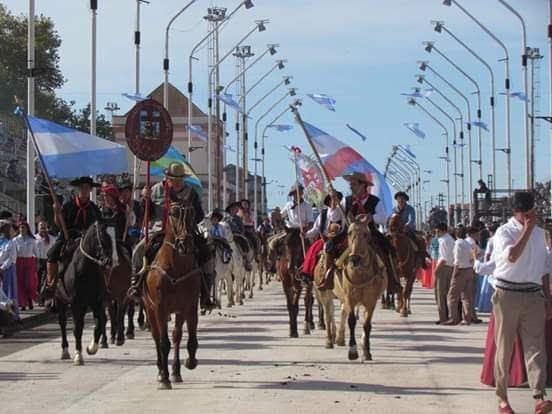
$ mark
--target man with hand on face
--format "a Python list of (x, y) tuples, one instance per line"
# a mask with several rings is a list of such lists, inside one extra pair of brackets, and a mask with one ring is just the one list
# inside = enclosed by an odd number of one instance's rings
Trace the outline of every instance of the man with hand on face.
[(545, 337), (545, 319), (552, 309), (550, 295), (549, 278), (550, 264), (547, 252), (544, 230), (536, 225), (534, 198), (530, 192), (519, 192), (514, 195), (512, 202), (513, 217), (498, 229), (494, 237), (494, 255), (496, 266), (494, 273), (494, 286), (496, 290), (492, 298), (495, 321), (496, 354), (495, 359), (495, 376), (499, 413), (514, 413), (508, 401), (507, 389), (509, 380), (509, 370), (515, 341), (518, 333), (522, 340), (528, 380), (535, 402), (535, 414), (552, 412), (552, 402), (544, 399), (547, 374), (547, 359)]

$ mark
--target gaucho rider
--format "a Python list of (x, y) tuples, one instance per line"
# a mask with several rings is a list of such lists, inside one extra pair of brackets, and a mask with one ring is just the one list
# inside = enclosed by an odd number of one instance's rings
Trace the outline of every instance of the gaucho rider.
[(419, 260), (423, 267), (425, 267), (426, 250), (423, 241), (419, 240), (416, 235), (416, 213), (414, 208), (408, 204), (409, 197), (404, 191), (400, 191), (395, 194), (394, 198), (397, 202), (397, 204), (393, 210), (393, 214), (399, 216), (404, 232), (415, 244)]
[(127, 210), (127, 206), (120, 201), (120, 193), (117, 187), (112, 184), (106, 184), (102, 186), (100, 191), (103, 197), (103, 204), (100, 209), (103, 221), (108, 227), (108, 234), (111, 227), (114, 230), (112, 235), (113, 252), (116, 252), (116, 242), (125, 247), (123, 254), (127, 255), (127, 259), (130, 259), (130, 245), (127, 241), (127, 230), (130, 218), (132, 220), (133, 213)]
[(154, 185), (150, 190), (144, 187), (143, 194), (145, 201), (150, 200), (152, 228), (152, 246), (145, 251), (146, 246), (144, 238), (134, 248), (132, 259), (134, 276), (132, 286), (129, 293), (134, 298), (140, 297), (143, 277), (146, 272), (141, 270), (145, 252), (149, 265), (152, 261), (160, 246), (160, 240), (168, 215), (171, 203), (182, 203), (191, 205), (194, 210), (196, 227), (193, 232), (194, 243), (197, 253), (198, 264), (202, 269), (201, 300), (201, 309), (213, 309), (210, 295), (212, 284), (212, 274), (208, 266), (211, 257), (204, 238), (199, 231), (196, 225), (204, 219), (204, 214), (199, 196), (195, 190), (183, 180), (187, 175), (184, 167), (181, 163), (173, 162), (164, 171), (165, 177), (162, 181)]
[(237, 202), (234, 202), (227, 206), (226, 210), (227, 216), (225, 219), (226, 223), (229, 225), (233, 235), (234, 240), (240, 249), (242, 253), (245, 268), (248, 272), (252, 270), (252, 265), (248, 259), (248, 255), (250, 247), (248, 240), (245, 235), (245, 231), (244, 224), (242, 219), (238, 213), (240, 209), (241, 203)]
[(383, 203), (379, 198), (368, 191), (368, 187), (373, 186), (373, 184), (364, 173), (357, 172), (342, 177), (349, 183), (352, 195), (346, 197), (342, 205), (347, 216), (351, 215), (355, 217), (361, 214), (368, 214), (371, 218), (369, 225), (374, 244), (381, 258), (385, 264), (388, 276), (388, 289), (391, 293), (400, 291), (400, 285), (392, 262), (394, 254), (393, 248), (385, 236), (378, 230), (376, 226), (385, 224), (387, 218)]
[(63, 232), (47, 253), (47, 288), (44, 293), (46, 297), (52, 296), (58, 275), (58, 264), (61, 259), (62, 252), (66, 246), (64, 257), (70, 257), (76, 246), (68, 241), (73, 241), (84, 234), (89, 227), (96, 221), (101, 220), (101, 213), (97, 206), (90, 199), (90, 194), (93, 188), (100, 187), (89, 177), (80, 177), (70, 182), (70, 185), (77, 188), (79, 192), (61, 207), (56, 201), (54, 204), (54, 219), (57, 226), (62, 229), (60, 217), (64, 220), (68, 235), (68, 240), (66, 240)]
[(260, 253), (260, 244), (255, 229), (254, 213), (251, 209), (249, 200), (245, 199), (240, 201), (239, 209), (237, 215), (242, 219), (244, 231), (244, 235), (252, 246), (256, 256)]

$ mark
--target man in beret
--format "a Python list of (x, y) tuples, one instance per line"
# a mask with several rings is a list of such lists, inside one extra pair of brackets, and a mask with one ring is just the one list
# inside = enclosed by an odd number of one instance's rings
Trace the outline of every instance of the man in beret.
[[(80, 177), (70, 182), (70, 185), (78, 189), (76, 194), (60, 208), (59, 204), (56, 199), (53, 206), (55, 224), (62, 229), (62, 221), (64, 222), (68, 233), (69, 240), (73, 240), (83, 235), (90, 226), (95, 222), (101, 220), (102, 216), (100, 211), (96, 204), (90, 200), (90, 194), (93, 188), (100, 186), (89, 177)], [(52, 296), (58, 275), (58, 263), (61, 259), (61, 251), (68, 241), (62, 231), (60, 236), (47, 253), (47, 288), (45, 292), (45, 297)], [(73, 253), (65, 251), (67, 255)]]
[(495, 291), (492, 300), (495, 319), (495, 338), (496, 342), (495, 369), (496, 392), (500, 413), (513, 413), (508, 398), (507, 391), (509, 379), (509, 371), (515, 339), (520, 335), (523, 345), (528, 380), (535, 403), (535, 413), (547, 413), (552, 411), (552, 402), (544, 399), (547, 376), (547, 359), (545, 335), (545, 322), (552, 308), (551, 304), (549, 280), (550, 265), (548, 257), (544, 230), (536, 225), (534, 198), (530, 192), (519, 192), (514, 195), (512, 202), (513, 216), (498, 229), (494, 237), (494, 256), (496, 267), (493, 275)]

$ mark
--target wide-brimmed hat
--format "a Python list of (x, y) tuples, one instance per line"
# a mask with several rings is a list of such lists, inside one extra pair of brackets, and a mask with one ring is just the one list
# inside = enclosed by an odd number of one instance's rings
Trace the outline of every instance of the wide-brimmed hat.
[(405, 199), (407, 201), (409, 201), (409, 196), (403, 191), (399, 191), (394, 195), (394, 199), (396, 200), (401, 197)]
[(118, 189), (115, 185), (109, 184), (108, 184), (101, 187), (101, 193), (107, 196), (111, 196), (112, 198), (117, 199), (120, 197), (120, 193)]
[(293, 185), (288, 193), (288, 196), (290, 196), (297, 193), (299, 191), (300, 193), (304, 191), (304, 187), (300, 184), (296, 184), (294, 185)]
[(187, 176), (188, 175), (186, 172), (185, 167), (181, 163), (175, 162), (171, 162), (168, 166), (164, 171), (164, 175), (168, 178), (183, 178)]
[(87, 176), (83, 176), (73, 180), (69, 183), (70, 185), (75, 187), (79, 187), (82, 185), (88, 185), (94, 188), (96, 188), (100, 187), (100, 184), (94, 182), (92, 178)]
[[(324, 205), (328, 206), (329, 208), (331, 201), (331, 195), (329, 194), (325, 197), (324, 201)], [(339, 201), (341, 201), (343, 199), (343, 195), (341, 192), (337, 191), (336, 193), (338, 200)]]
[(211, 212), (210, 217), (211, 218), (218, 217), (220, 221), (221, 220), (222, 220), (224, 216), (221, 210), (217, 208), (216, 208)]
[(368, 178), (364, 173), (358, 172), (353, 172), (353, 173), (345, 175), (342, 177), (347, 181), (356, 180), (365, 184), (369, 186), (373, 186), (374, 185)]

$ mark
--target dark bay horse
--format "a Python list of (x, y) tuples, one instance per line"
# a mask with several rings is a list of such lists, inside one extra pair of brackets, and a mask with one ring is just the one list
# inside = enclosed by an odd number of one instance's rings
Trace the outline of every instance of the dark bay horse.
[(312, 310), (314, 301), (312, 280), (301, 280), (300, 275), (300, 267), (304, 260), (304, 256), (299, 235), (291, 233), (287, 235), (283, 242), (285, 247), (278, 256), (276, 264), (276, 269), (281, 281), (286, 298), (290, 329), (290, 337), (294, 338), (298, 337), (298, 326), (297, 321), (299, 310), (299, 303), (304, 286), (305, 288), (304, 296), (305, 316), (305, 323), (304, 334), (309, 335), (314, 327)]
[(407, 317), (410, 312), (410, 303), (413, 287), (416, 277), (417, 270), (422, 267), (418, 253), (413, 241), (405, 234), (401, 222), (400, 216), (395, 214), (390, 217), (389, 224), (389, 230), (388, 237), (396, 252), (397, 259), (396, 264), (396, 268), (399, 278), (404, 278), (405, 282), (405, 286), (401, 290), (399, 294), (399, 307), (398, 311), (402, 317)]
[(89, 355), (94, 355), (98, 350), (98, 343), (101, 335), (105, 330), (106, 319), (104, 305), (106, 297), (106, 287), (105, 274), (109, 269), (113, 260), (112, 242), (103, 224), (95, 221), (80, 240), (71, 260), (65, 271), (56, 291), (56, 305), (58, 312), (58, 319), (62, 335), (62, 359), (70, 359), (66, 330), (67, 318), (67, 310), (70, 304), (72, 312), (74, 329), (75, 349), (74, 365), (83, 365), (82, 348), (82, 336), (84, 325), (84, 318), (88, 308), (92, 309), (95, 321), (95, 327), (92, 341), (86, 350)]
[(172, 368), (172, 381), (177, 382), (182, 382), (180, 357), (180, 344), (182, 337), (182, 326), (186, 321), (188, 334), (187, 350), (189, 356), (184, 366), (189, 369), (195, 369), (197, 365), (196, 353), (198, 346), (197, 334), (198, 316), (198, 308), (201, 278), (200, 268), (195, 258), (194, 236), (193, 232), (195, 227), (194, 210), (192, 206), (172, 203), (165, 228), (165, 233), (162, 245), (155, 258), (145, 279), (145, 284), (143, 292), (143, 300), (153, 338), (156, 343), (159, 389), (172, 389), (168, 368), (168, 358), (171, 345), (168, 336), (168, 321), (171, 313), (176, 313), (175, 326), (172, 337), (174, 349), (174, 358)]

